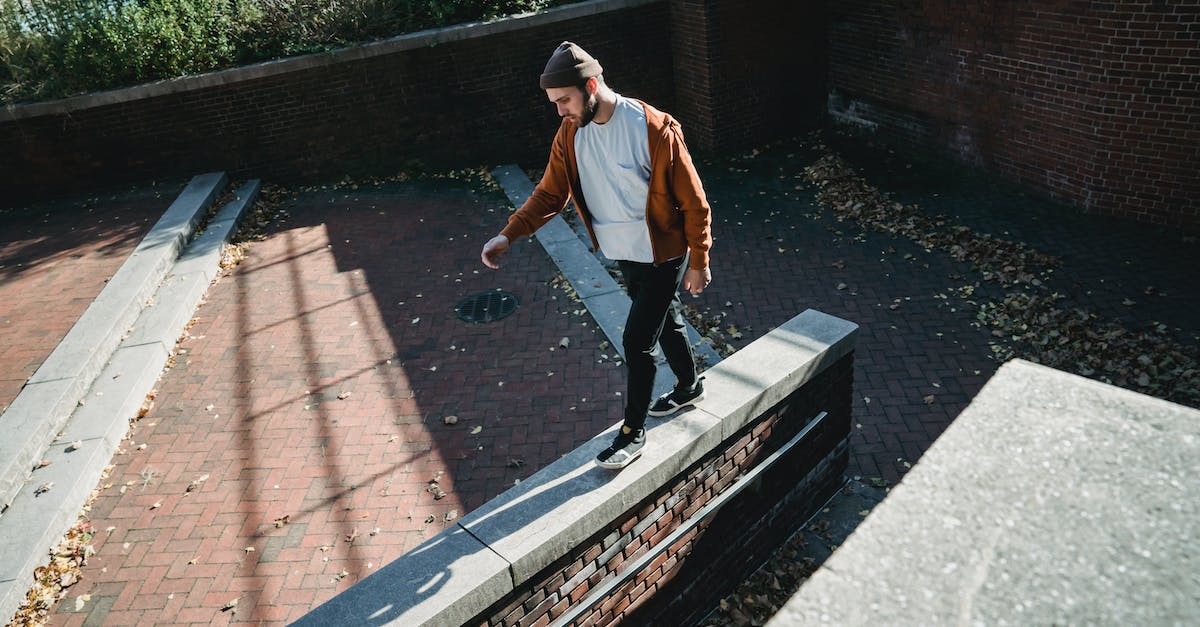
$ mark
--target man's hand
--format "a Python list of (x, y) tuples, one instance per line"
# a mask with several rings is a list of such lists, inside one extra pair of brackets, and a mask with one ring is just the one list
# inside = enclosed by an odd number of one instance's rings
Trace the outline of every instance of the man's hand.
[(510, 243), (509, 238), (503, 235), (499, 235), (486, 242), (482, 250), (481, 257), (483, 264), (492, 269), (499, 269), (500, 265), (497, 262), (498, 258), (508, 251)]
[(698, 270), (690, 268), (686, 271), (683, 281), (683, 288), (688, 291), (694, 296), (700, 295), (704, 289), (708, 286), (711, 281), (711, 273), (709, 269)]

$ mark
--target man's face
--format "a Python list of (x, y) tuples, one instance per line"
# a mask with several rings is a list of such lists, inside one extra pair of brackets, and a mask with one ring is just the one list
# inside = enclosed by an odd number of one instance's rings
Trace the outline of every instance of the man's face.
[(559, 88), (550, 88), (546, 90), (548, 98), (557, 108), (557, 112), (560, 117), (567, 118), (580, 127), (586, 126), (594, 118), (598, 104), (596, 96), (588, 93), (584, 90), (577, 87), (563, 87)]

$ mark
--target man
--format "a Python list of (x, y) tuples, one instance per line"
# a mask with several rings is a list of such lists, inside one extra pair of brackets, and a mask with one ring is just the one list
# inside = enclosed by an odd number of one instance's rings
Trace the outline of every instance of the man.
[[(639, 457), (645, 444), (645, 417), (669, 415), (704, 398), (704, 391), (695, 367), (677, 292), (680, 282), (695, 297), (711, 283), (708, 255), (711, 246), (710, 209), (677, 120), (645, 103), (619, 95), (605, 84), (600, 63), (572, 42), (564, 42), (554, 51), (539, 82), (562, 119), (543, 178), (525, 204), (511, 216), (506, 227), (482, 247), (482, 263), (496, 270), (498, 260), (518, 237), (530, 235), (563, 210), (568, 200), (573, 199), (594, 245), (619, 265), (632, 304), (623, 335), (628, 381), (623, 425), (611, 446), (599, 454), (595, 462), (603, 468), (620, 469)], [(650, 404), (656, 368), (652, 352), (659, 343), (676, 379), (675, 389)]]

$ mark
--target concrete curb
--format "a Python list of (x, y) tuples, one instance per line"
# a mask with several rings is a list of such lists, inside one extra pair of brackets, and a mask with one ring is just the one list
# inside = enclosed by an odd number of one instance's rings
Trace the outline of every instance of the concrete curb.
[[(604, 267), (597, 255), (593, 254), (581, 235), (571, 228), (561, 216), (556, 216), (533, 236), (551, 258), (581, 299), (590, 314), (603, 331), (616, 352), (625, 358), (622, 337), (631, 302), (625, 292)], [(491, 173), (515, 207), (520, 207), (533, 192), (535, 186), (517, 165), (506, 165), (493, 168)], [(689, 338), (696, 353), (704, 359), (710, 368), (723, 360), (714, 348), (688, 323)], [(653, 393), (658, 396), (671, 390), (676, 382), (669, 368), (660, 367), (657, 374)], [(658, 363), (665, 364), (660, 353)]]
[(194, 177), (120, 268), (55, 349), (41, 365), (0, 418), (0, 425), (9, 436), (0, 441), (0, 510), (10, 505), (29, 476), (32, 466), (62, 428), (106, 363), (150, 296), (158, 286), (206, 211), (228, 182), (225, 173), (211, 173)]
[[(31, 486), (53, 485), (48, 491), (36, 496), (33, 489), (20, 490), (0, 518), (0, 617), (11, 617), (26, 594), (34, 569), (45, 561), (47, 552), (72, 525), (129, 429), (130, 420), (136, 417), (148, 393), (153, 389), (174, 346), (217, 272), (223, 245), (229, 241), (246, 209), (253, 203), (260, 189), (259, 181), (250, 181), (237, 190), (234, 200), (222, 207), (203, 233), (190, 242), (155, 292), (151, 303), (141, 310), (135, 322), (120, 332), (124, 336), (81, 402), (62, 427), (62, 436), (34, 451), (35, 458), (52, 462), (32, 476)], [(140, 307), (146, 300), (145, 296), (125, 291)]]

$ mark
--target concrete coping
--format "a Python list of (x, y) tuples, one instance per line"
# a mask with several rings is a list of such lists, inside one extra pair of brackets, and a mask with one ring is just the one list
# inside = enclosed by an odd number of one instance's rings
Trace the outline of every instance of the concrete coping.
[(47, 115), (68, 113), (85, 109), (253, 80), (350, 61), (364, 59), (451, 42), (466, 40), (593, 15), (599, 13), (655, 3), (663, 0), (590, 0), (534, 13), (526, 13), (483, 22), (474, 22), (420, 31), (331, 51), (262, 62), (246, 66), (153, 82), (136, 86), (86, 94), (45, 102), (9, 105), (0, 109), (0, 122)]
[(595, 467), (593, 457), (610, 443), (616, 425), (460, 519), (456, 524), (309, 613), (296, 624), (394, 624), (398, 625), (461, 624), (525, 583), (580, 542), (608, 528), (617, 517), (653, 494), (656, 490), (853, 349), (858, 325), (814, 310), (808, 309), (705, 372), (707, 397), (693, 409), (665, 421), (651, 421), (648, 425), (648, 443), (642, 458), (618, 473)]
[(205, 213), (228, 183), (226, 173), (217, 172), (195, 176), (145, 236), (51, 353), (46, 358), (0, 417), (0, 424), (12, 436), (0, 439), (0, 511), (11, 504), (28, 476), (38, 455), (44, 452), (86, 393), (170, 268)]
[(1200, 411), (1017, 359), (1004, 365), (906, 476), (774, 618), (769, 625), (1068, 624), (1157, 625), (1200, 625), (1200, 436)]

